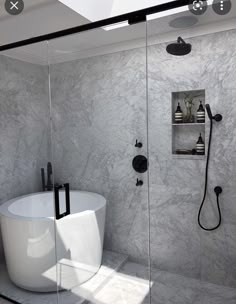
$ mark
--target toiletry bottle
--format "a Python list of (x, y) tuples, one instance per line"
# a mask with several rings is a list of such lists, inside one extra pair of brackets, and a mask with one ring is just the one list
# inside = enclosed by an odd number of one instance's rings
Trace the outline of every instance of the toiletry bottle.
[(205, 123), (205, 110), (202, 104), (202, 101), (200, 101), (200, 103), (199, 107), (197, 111), (197, 116), (196, 114), (197, 118), (197, 123)]
[(183, 113), (181, 109), (179, 102), (175, 113), (174, 116), (175, 123), (183, 123)]
[(205, 155), (205, 145), (203, 140), (202, 137), (201, 132), (200, 135), (196, 144), (196, 151), (198, 155)]

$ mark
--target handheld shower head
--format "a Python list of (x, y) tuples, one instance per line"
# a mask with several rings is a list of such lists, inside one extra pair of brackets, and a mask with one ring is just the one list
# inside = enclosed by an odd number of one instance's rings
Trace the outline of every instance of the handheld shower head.
[(223, 118), (221, 114), (216, 114), (214, 117), (212, 114), (211, 109), (209, 104), (207, 104), (205, 105), (209, 119), (212, 120), (214, 119), (215, 121), (220, 122)]
[(208, 116), (210, 120), (214, 118), (213, 117), (210, 106), (209, 104), (206, 104), (205, 107), (207, 111)]
[(198, 212), (198, 223), (201, 229), (205, 230), (206, 231), (213, 231), (219, 228), (221, 224), (222, 220), (221, 210), (219, 202), (219, 196), (222, 192), (223, 191), (221, 187), (219, 186), (215, 187), (214, 190), (216, 195), (217, 207), (219, 215), (219, 220), (217, 225), (211, 228), (208, 228), (201, 224), (201, 217), (202, 209), (204, 205), (206, 199), (208, 183), (208, 177), (209, 163), (211, 147), (212, 136), (213, 124), (213, 120), (217, 121), (217, 122), (221, 121), (223, 117), (222, 116), (221, 114), (216, 114), (214, 117), (212, 114), (211, 109), (209, 104), (206, 104), (205, 106), (208, 116), (210, 120), (210, 128), (208, 144), (207, 155), (206, 165), (205, 174), (205, 182), (203, 198)]

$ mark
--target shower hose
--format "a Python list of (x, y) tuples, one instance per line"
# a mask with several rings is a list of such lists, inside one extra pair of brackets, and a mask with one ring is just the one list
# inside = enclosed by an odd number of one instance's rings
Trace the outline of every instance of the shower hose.
[(217, 210), (218, 208), (219, 217), (219, 221), (217, 225), (216, 226), (212, 228), (208, 228), (204, 227), (201, 223), (201, 218), (200, 220), (202, 209), (203, 207), (205, 202), (207, 190), (208, 180), (208, 172), (210, 156), (211, 143), (212, 137), (213, 121), (214, 120), (210, 119), (210, 132), (209, 136), (208, 149), (206, 165), (205, 174), (205, 180), (204, 193), (201, 205), (200, 206), (198, 216), (198, 223), (201, 228), (206, 231), (213, 231), (220, 227), (222, 218), (221, 213), (221, 211), (219, 203), (219, 193), (216, 192)]

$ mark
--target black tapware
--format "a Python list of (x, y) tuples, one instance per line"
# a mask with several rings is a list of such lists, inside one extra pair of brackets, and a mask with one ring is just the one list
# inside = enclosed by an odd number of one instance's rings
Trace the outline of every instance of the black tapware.
[(134, 170), (139, 173), (145, 173), (147, 171), (148, 163), (147, 159), (146, 157), (142, 155), (137, 155), (139, 156), (134, 157), (132, 164)]

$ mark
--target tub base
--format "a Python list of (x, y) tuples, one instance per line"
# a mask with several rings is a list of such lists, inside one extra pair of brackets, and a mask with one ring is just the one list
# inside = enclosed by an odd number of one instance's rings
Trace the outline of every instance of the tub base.
[[(55, 271), (48, 271), (46, 274), (48, 278), (43, 277), (37, 282), (30, 281), (30, 279), (26, 280), (32, 284), (30, 285), (25, 285), (20, 282), (16, 281), (15, 279), (10, 276), (12, 283), (18, 287), (31, 292), (43, 293), (47, 293), (61, 291), (68, 291), (88, 281), (95, 276), (99, 269), (101, 265), (95, 268), (96, 267), (87, 266), (83, 265), (83, 269), (71, 265), (75, 264), (79, 264), (76, 262), (72, 262), (64, 259), (58, 263), (57, 268), (57, 281), (56, 279), (56, 275)], [(45, 284), (39, 284), (43, 282)], [(11, 273), (8, 271), (9, 275)]]

